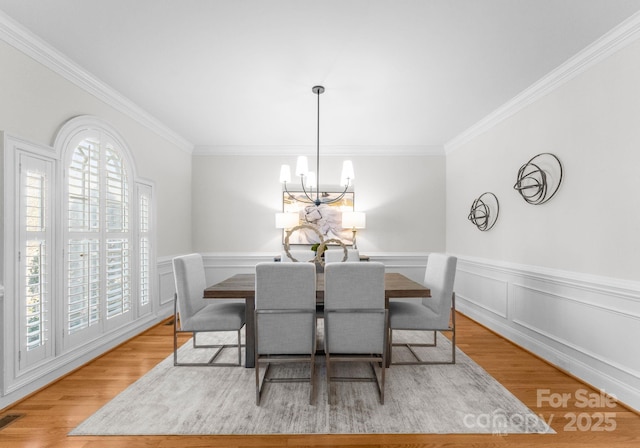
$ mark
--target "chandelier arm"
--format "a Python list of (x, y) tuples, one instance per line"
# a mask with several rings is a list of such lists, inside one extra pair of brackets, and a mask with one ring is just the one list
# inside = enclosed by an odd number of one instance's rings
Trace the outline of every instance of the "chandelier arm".
[(288, 183), (284, 182), (284, 187), (285, 191), (290, 199), (294, 201), (298, 201), (298, 198), (297, 198), (290, 193), (287, 188), (287, 184)]
[[(317, 206), (317, 200), (315, 200), (311, 197), (312, 195), (313, 195), (313, 191), (311, 190), (311, 196), (309, 195), (309, 194), (305, 188), (305, 183), (303, 177), (301, 177), (301, 184), (303, 192), (307, 199), (308, 199), (309, 203), (315, 203)], [(308, 201), (303, 201), (306, 202)]]
[(291, 200), (299, 202), (308, 203), (316, 203), (316, 201), (311, 198), (308, 194), (304, 188), (304, 184), (302, 181), (301, 183), (304, 194), (306, 196), (307, 200), (297, 197), (293, 196), (291, 192), (290, 193), (287, 187), (287, 183), (285, 181), (284, 185), (285, 191)]
[[(337, 197), (333, 199), (324, 201), (320, 201), (321, 204), (331, 204), (340, 201), (345, 195), (346, 194), (349, 187), (350, 186), (346, 186), (343, 192)], [(315, 204), (318, 205), (320, 204)]]

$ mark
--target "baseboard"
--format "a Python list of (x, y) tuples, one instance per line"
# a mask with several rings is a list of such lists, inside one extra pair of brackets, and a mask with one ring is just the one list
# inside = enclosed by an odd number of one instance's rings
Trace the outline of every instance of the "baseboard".
[(628, 281), (491, 261), (459, 256), (456, 283), (457, 310), (581, 380), (612, 395), (632, 409), (640, 410), (640, 360), (630, 354), (621, 341), (633, 341), (640, 337), (640, 284)]
[(94, 359), (164, 320), (168, 315), (159, 314), (154, 316), (149, 316), (134, 322), (118, 330), (73, 351), (59, 357), (11, 383), (7, 388), (6, 394), (0, 398), (0, 410), (5, 408), (45, 387)]

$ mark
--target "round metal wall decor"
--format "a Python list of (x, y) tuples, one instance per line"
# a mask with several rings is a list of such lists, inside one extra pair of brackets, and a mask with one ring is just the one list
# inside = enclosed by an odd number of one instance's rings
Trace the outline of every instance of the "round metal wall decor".
[(554, 155), (550, 153), (542, 153), (535, 156), (518, 169), (517, 180), (514, 187), (520, 194), (527, 203), (537, 205), (543, 204), (550, 200), (557, 192), (561, 184), (563, 176), (563, 169), (560, 160)]
[(490, 192), (486, 192), (473, 201), (468, 218), (480, 231), (489, 231), (495, 224), (499, 214), (499, 201), (495, 194)]

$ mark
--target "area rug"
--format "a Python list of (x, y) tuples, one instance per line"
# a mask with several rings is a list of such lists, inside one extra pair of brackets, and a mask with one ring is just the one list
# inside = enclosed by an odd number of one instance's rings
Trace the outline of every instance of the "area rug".
[[(380, 404), (375, 383), (332, 383), (332, 404), (328, 405), (324, 357), (316, 357), (316, 395), (314, 404), (309, 404), (309, 383), (272, 383), (267, 385), (263, 393), (260, 406), (255, 405), (255, 370), (242, 367), (174, 367), (172, 355), (163, 361), (73, 430), (69, 435), (218, 435), (285, 434), (334, 434), (383, 433), (387, 434), (434, 433), (445, 434), (460, 433), (505, 434), (528, 433), (555, 433), (548, 425), (458, 348), (456, 365), (405, 366), (393, 365), (388, 369), (384, 405)], [(288, 364), (272, 367), (270, 376), (303, 376), (308, 374), (308, 367)], [(439, 336), (437, 349), (424, 349), (424, 355), (445, 360), (452, 350), (448, 339)], [(368, 366), (354, 366), (339, 363), (340, 376), (365, 375), (371, 372)], [(190, 342), (180, 348), (180, 359), (195, 359), (202, 356), (203, 349), (194, 350)], [(394, 349), (394, 359), (409, 356), (406, 350)], [(408, 336), (394, 331), (394, 342)], [(218, 333), (206, 336), (213, 340), (222, 337)], [(229, 349), (225, 356), (233, 356), (233, 350)]]

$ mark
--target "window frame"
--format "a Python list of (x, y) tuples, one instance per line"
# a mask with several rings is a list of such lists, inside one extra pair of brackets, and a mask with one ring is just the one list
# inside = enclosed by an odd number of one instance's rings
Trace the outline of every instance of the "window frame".
[[(107, 207), (108, 171), (107, 151), (118, 153), (126, 181), (129, 186), (125, 194), (129, 207), (127, 220), (132, 221), (131, 206), (133, 202), (133, 189), (131, 183), (134, 178), (129, 157), (123, 143), (107, 129), (102, 127), (91, 127), (77, 130), (64, 146), (63, 165), (64, 174), (62, 219), (64, 254), (64, 287), (63, 350), (68, 350), (84, 344), (88, 340), (96, 339), (106, 332), (125, 325), (134, 319), (135, 312), (132, 308), (132, 290), (138, 282), (133, 279), (133, 268), (137, 263), (137, 253), (132, 248), (135, 244), (131, 222), (127, 222), (120, 231), (111, 231), (107, 224)], [(79, 146), (84, 142), (90, 140), (96, 142), (98, 147), (97, 173), (98, 205), (99, 209), (96, 223), (91, 222), (86, 229), (76, 230), (69, 229), (69, 168)], [(97, 287), (97, 321), (93, 324), (89, 321), (87, 326), (70, 332), (69, 312), (70, 304), (69, 263), (72, 256), (71, 240), (93, 242), (98, 244), (91, 247), (97, 252), (97, 271), (99, 276), (97, 282), (87, 285)], [(109, 287), (107, 281), (109, 246), (117, 241), (127, 242), (128, 259), (124, 260), (129, 273), (125, 279), (128, 283), (129, 293), (129, 308), (122, 313), (109, 317), (108, 312), (108, 297)], [(93, 266), (94, 258), (86, 264)]]
[[(127, 324), (135, 318), (135, 311), (132, 304), (135, 300), (135, 272), (133, 268), (137, 263), (136, 243), (130, 220), (136, 215), (131, 212), (131, 208), (136, 206), (134, 199), (135, 184), (131, 161), (124, 144), (106, 128), (78, 129), (65, 145), (63, 160), (64, 174), (62, 219), (64, 254), (64, 315), (63, 319), (64, 331), (64, 350), (83, 345), (86, 341), (98, 338), (104, 333)], [(88, 223), (86, 228), (78, 230), (69, 228), (70, 212), (70, 167), (80, 145), (87, 141), (96, 142), (97, 160), (93, 159), (97, 164), (97, 202), (98, 210), (96, 219)], [(91, 246), (93, 250), (79, 255), (82, 257), (88, 253), (96, 254), (97, 258), (92, 257), (89, 261), (82, 259), (88, 269), (97, 270), (98, 276), (97, 282), (90, 283), (97, 291), (97, 319), (93, 324), (90, 319), (86, 326), (71, 332), (69, 317), (70, 301), (69, 267), (72, 257), (76, 256), (71, 249), (71, 240), (86, 242), (86, 247)], [(108, 302), (109, 287), (107, 274), (109, 252), (115, 255), (116, 249), (112, 246), (118, 242), (124, 242), (127, 246), (126, 253), (121, 261), (129, 273), (123, 278), (128, 288), (128, 309), (109, 317)], [(109, 166), (108, 153), (117, 154), (120, 162), (126, 190), (124, 199), (128, 208), (128, 215), (118, 230), (114, 230), (108, 223), (110, 214), (106, 211), (119, 203), (109, 203), (107, 191), (110, 173)], [(97, 267), (93, 264), (97, 261)]]
[[(100, 118), (85, 115), (70, 119), (60, 127), (52, 146), (37, 144), (0, 131), (0, 162), (4, 175), (4, 181), (0, 186), (5, 218), (2, 228), (3, 238), (0, 244), (3, 253), (2, 264), (5, 273), (0, 312), (3, 332), (0, 339), (3, 343), (2, 375), (0, 379), (0, 395), (5, 396), (40, 381), (50, 381), (52, 372), (67, 371), (77, 364), (103, 352), (105, 348), (156, 318), (154, 313), (161, 309), (157, 292), (156, 227), (155, 183), (138, 177), (133, 157), (124, 140), (113, 127)], [(67, 212), (65, 207), (67, 198), (65, 172), (68, 149), (79, 136), (86, 131), (101, 132), (109, 136), (128, 165), (129, 222), (131, 283), (131, 310), (126, 319), (114, 319), (89, 338), (69, 343), (64, 331), (65, 297), (64, 286)], [(50, 321), (49, 346), (43, 356), (25, 361), (26, 338), (21, 345), (23, 331), (20, 317), (26, 313), (20, 307), (26, 293), (24, 276), (25, 272), (18, 259), (26, 241), (21, 225), (20, 208), (23, 202), (18, 195), (21, 190), (20, 160), (23, 155), (48, 162), (52, 169), (50, 187), (52, 235), (50, 276), (51, 306), (49, 310)], [(142, 307), (138, 305), (138, 246), (139, 242), (137, 201), (140, 185), (144, 186), (151, 195), (150, 223), (149, 286), (150, 302)]]

